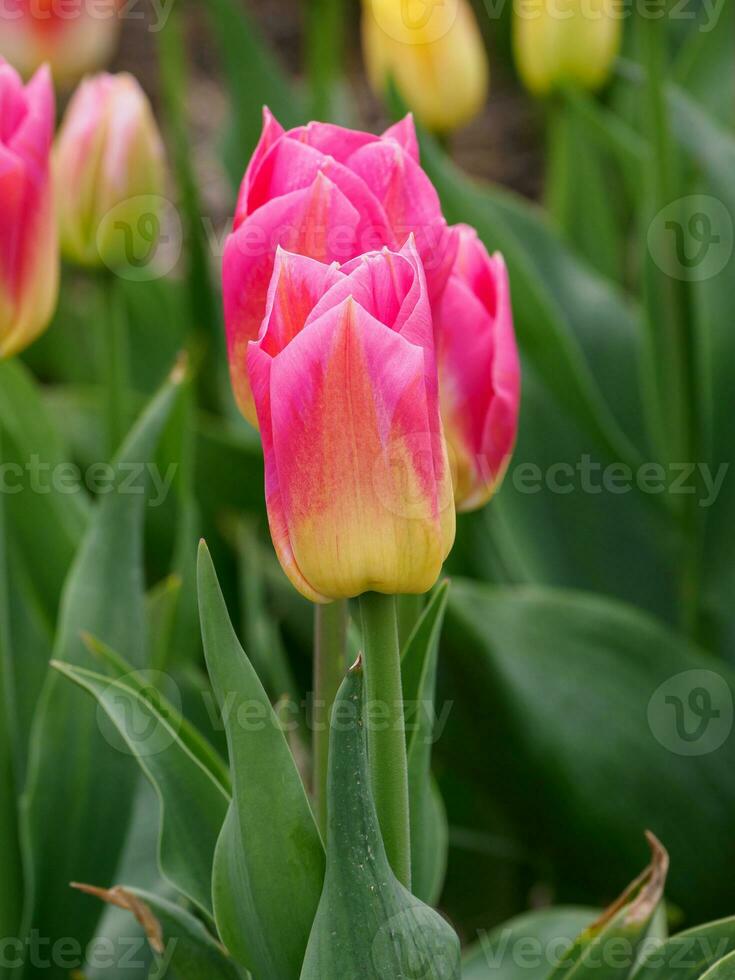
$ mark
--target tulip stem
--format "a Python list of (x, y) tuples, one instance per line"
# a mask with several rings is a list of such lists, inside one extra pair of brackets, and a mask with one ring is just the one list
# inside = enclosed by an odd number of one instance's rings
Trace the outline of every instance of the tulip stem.
[(126, 390), (129, 376), (128, 365), (128, 345), (126, 313), (124, 299), (120, 292), (118, 280), (114, 273), (109, 273), (104, 284), (107, 302), (105, 322), (101, 325), (100, 332), (103, 353), (101, 369), (101, 379), (104, 391), (106, 434), (106, 447), (108, 458), (112, 459), (119, 448), (127, 431), (126, 420)]
[(314, 630), (314, 698), (312, 712), (313, 778), (315, 809), (318, 825), (326, 840), (328, 805), (327, 787), (330, 731), (330, 713), (339, 688), (344, 678), (348, 665), (346, 661), (346, 645), (349, 614), (347, 601), (343, 600), (315, 607)]
[(408, 772), (396, 602), (393, 596), (365, 593), (360, 599), (365, 657), (366, 701), (365, 709), (372, 788), (388, 859), (398, 879), (409, 889), (411, 876)]

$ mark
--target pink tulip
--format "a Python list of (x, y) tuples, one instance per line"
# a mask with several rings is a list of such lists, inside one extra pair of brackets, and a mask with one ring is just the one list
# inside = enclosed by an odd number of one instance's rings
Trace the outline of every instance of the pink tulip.
[(3, 0), (0, 16), (0, 53), (26, 77), (44, 63), (48, 63), (57, 83), (70, 86), (87, 73), (103, 67), (112, 56), (119, 35), (121, 0), (97, 0), (93, 3), (70, 3), (66, 0)]
[(267, 510), (274, 544), (284, 570), (299, 591), (313, 601), (327, 601), (371, 591), (390, 593), (423, 593), (434, 584), (453, 541), (455, 520), (450, 475), (440, 419), (431, 312), (424, 272), (412, 238), (400, 251), (371, 252), (340, 267), (278, 249), (259, 340), (249, 342), (247, 361), (265, 454)]
[(447, 281), (456, 251), (456, 234), (444, 221), (436, 191), (418, 163), (418, 144), (410, 116), (380, 137), (317, 122), (286, 132), (266, 109), (263, 131), (244, 178), (237, 207), (234, 229), (226, 244), (223, 266), (225, 316), (233, 387), (242, 412), (255, 423), (255, 414), (246, 365), (247, 344), (258, 336), (277, 247), (324, 262), (345, 262), (375, 248), (399, 249), (412, 233), (425, 268), (430, 297), (438, 297)]
[(501, 254), (490, 257), (473, 228), (459, 225), (460, 243), (454, 269), (441, 299), (433, 310), (443, 418), (453, 472), (456, 506), (459, 511), (469, 511), (485, 504), (502, 480), (515, 444), (520, 400), (520, 367), (514, 331), (507, 271)]
[(78, 87), (68, 105), (55, 143), (54, 162), (62, 255), (68, 261), (91, 268), (105, 266), (114, 270), (135, 270), (145, 266), (154, 241), (165, 184), (165, 150), (150, 103), (138, 81), (128, 73), (112, 74), (102, 73), (85, 79)]
[(47, 326), (56, 306), (59, 272), (58, 244), (54, 213), (49, 158), (55, 115), (54, 97), (49, 71), (42, 68), (25, 87), (14, 69), (0, 58), (0, 357), (10, 356), (30, 344)]

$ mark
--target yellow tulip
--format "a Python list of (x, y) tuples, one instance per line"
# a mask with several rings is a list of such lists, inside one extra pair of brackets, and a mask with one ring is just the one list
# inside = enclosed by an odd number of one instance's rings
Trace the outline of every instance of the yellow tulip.
[(445, 132), (460, 127), (480, 112), (487, 96), (489, 81), (489, 69), (486, 52), (475, 16), (467, 0), (363, 0), (363, 47), (369, 79), (374, 89), (382, 94), (390, 80), (422, 124), (432, 131)]
[(514, 0), (514, 47), (517, 67), (524, 84), (534, 95), (546, 95), (562, 84), (570, 84), (593, 90), (602, 86), (607, 79), (620, 46), (622, 31), (622, 20), (616, 14), (616, 0)]

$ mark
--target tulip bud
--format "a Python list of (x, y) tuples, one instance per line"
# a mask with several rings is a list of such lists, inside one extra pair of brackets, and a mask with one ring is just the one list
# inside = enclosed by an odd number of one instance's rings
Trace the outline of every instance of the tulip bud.
[(49, 159), (55, 118), (54, 94), (48, 69), (41, 69), (25, 87), (14, 69), (0, 58), (0, 359), (15, 354), (33, 341), (47, 326), (56, 306), (59, 274), (58, 238), (54, 211)]
[(420, 593), (432, 588), (453, 542), (455, 521), (450, 476), (440, 419), (430, 306), (421, 260), (411, 239), (400, 252), (371, 252), (341, 267), (278, 250), (260, 337), (248, 346), (248, 367), (260, 426), (266, 467), (266, 500), (272, 537), (281, 565), (296, 588), (310, 600), (324, 602), (372, 591), (387, 593)]
[(135, 78), (128, 74), (101, 74), (82, 82), (70, 102), (57, 138), (54, 154), (54, 168), (59, 214), (62, 255), (70, 261), (90, 268), (105, 265), (112, 270), (140, 266), (150, 253), (158, 223), (165, 173), (163, 144), (148, 100)]
[(615, 0), (514, 0), (514, 48), (518, 70), (525, 85), (533, 93), (540, 96), (548, 94), (555, 88), (565, 83), (593, 90), (602, 86), (607, 79), (619, 49), (622, 35), (622, 20), (615, 13)]
[(441, 3), (427, 3), (422, 0), (363, 0), (363, 48), (368, 75), (375, 91), (381, 95), (392, 81), (401, 96), (423, 125), (432, 131), (445, 132), (460, 127), (479, 113), (487, 97), (489, 82), (489, 67), (483, 40), (468, 0), (445, 0)]
[(99, 69), (108, 63), (115, 49), (120, 29), (119, 0), (107, 0), (102, 4), (78, 4), (72, 9), (61, 0), (3, 0), (2, 23), (0, 29), (0, 53), (26, 77), (44, 63), (49, 63), (55, 81), (62, 85), (73, 85), (86, 74)]
[(459, 511), (473, 510), (486, 503), (502, 479), (512, 454), (517, 432), (520, 395), (520, 369), (513, 324), (507, 271), (501, 255), (490, 256), (472, 228), (460, 225), (460, 246), (453, 271), (443, 295), (435, 310), (434, 319), (442, 414), (452, 468), (456, 506)]
[(232, 235), (228, 238), (223, 259), (224, 308), (232, 383), (239, 406), (251, 423), (257, 421), (246, 366), (247, 344), (258, 337), (277, 246), (322, 261), (343, 263), (371, 250), (384, 247), (399, 249), (412, 233), (424, 267), (430, 298), (437, 298), (445, 286), (456, 252), (457, 236), (443, 218), (437, 193), (418, 161), (418, 143), (410, 116), (380, 136), (315, 122), (286, 132), (266, 109), (263, 132), (242, 182)]

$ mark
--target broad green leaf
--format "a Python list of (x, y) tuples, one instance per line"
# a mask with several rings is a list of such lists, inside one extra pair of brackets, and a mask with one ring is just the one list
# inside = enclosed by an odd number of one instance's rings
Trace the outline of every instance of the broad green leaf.
[(324, 888), (306, 954), (300, 980), (383, 980), (388, 977), (403, 980), (418, 976), (426, 980), (452, 980), (460, 976), (459, 941), (450, 926), (434, 911), (422, 903), (398, 882), (388, 863), (369, 786), (365, 732), (363, 722), (363, 673), (360, 665), (352, 669), (341, 688), (333, 708), (329, 768), (329, 818), (326, 873)]
[(690, 929), (673, 936), (664, 943), (652, 949), (633, 975), (634, 980), (666, 980), (674, 975), (680, 980), (697, 980), (707, 974), (708, 969), (735, 950), (735, 918), (728, 918)]
[[(0, 491), (0, 845), (6, 862), (0, 882), (0, 936), (17, 936), (21, 917), (22, 876), (18, 827), (17, 763), (19, 754), (16, 747), (19, 734), (17, 720), (11, 660), (13, 652), (9, 627), (9, 605), (8, 576), (9, 544), (5, 519), (5, 493)], [(0, 434), (0, 465), (4, 460), (2, 439)], [(7, 975), (6, 966), (0, 966), (0, 978)]]
[(145, 699), (154, 698), (154, 708), (177, 734), (178, 738), (186, 749), (223, 789), (228, 798), (231, 794), (229, 771), (224, 760), (204, 736), (184, 717), (159, 688), (163, 682), (164, 687), (169, 683), (173, 684), (176, 697), (180, 695), (175, 679), (156, 670), (137, 670), (119, 655), (94, 637), (84, 634), (84, 642), (91, 654), (105, 665), (113, 679), (120, 682)]
[(731, 953), (708, 969), (703, 976), (704, 980), (735, 980), (735, 953)]
[(56, 419), (51, 417), (44, 404), (40, 387), (18, 359), (0, 362), (0, 424), (7, 435), (4, 452), (7, 461), (17, 468), (18, 484), (23, 492), (7, 493), (8, 516), (15, 533), (30, 553), (34, 553), (36, 542), (43, 542), (43, 560), (36, 563), (34, 570), (35, 585), (49, 614), (55, 616), (60, 591), (87, 521), (88, 501), (56, 426)]
[(735, 83), (735, 55), (732, 42), (735, 31), (735, 6), (728, 0), (713, 0), (713, 3), (701, 4), (696, 12), (697, 18), (689, 31), (688, 36), (677, 55), (673, 70), (674, 80), (699, 101), (724, 124), (732, 124), (732, 94)]
[(184, 743), (171, 719), (156, 709), (157, 691), (146, 696), (134, 690), (123, 680), (115, 680), (82, 668), (55, 662), (54, 667), (93, 696), (116, 728), (132, 756), (156, 790), (160, 806), (159, 861), (162, 873), (173, 885), (207, 914), (212, 915), (211, 881), (214, 851), (230, 801), (229, 794)]
[[(522, 352), (538, 372), (561, 405), (612, 459), (636, 463), (640, 456), (618, 421), (622, 413), (630, 432), (629, 418), (640, 429), (637, 392), (632, 382), (635, 376), (635, 359), (631, 355), (631, 338), (635, 336), (635, 323), (620, 296), (582, 264), (571, 259), (558, 237), (550, 234), (531, 206), (496, 188), (475, 183), (458, 171), (429, 140), (422, 145), (422, 162), (437, 187), (449, 222), (467, 221), (474, 225), (489, 248), (502, 250), (509, 269), (513, 291), (516, 327)], [(586, 333), (602, 331), (602, 318), (611, 323), (605, 334), (607, 345), (607, 363), (596, 380), (584, 353)], [(603, 398), (598, 377), (614, 377), (617, 387)]]
[[(672, 88), (669, 93), (673, 124), (678, 139), (700, 171), (700, 176), (693, 189), (700, 194), (691, 198), (689, 216), (694, 228), (701, 227), (705, 239), (699, 242), (694, 234), (683, 242), (690, 255), (702, 254), (702, 275), (692, 283), (695, 325), (704, 372), (701, 380), (707, 414), (710, 419), (708, 459), (713, 476), (720, 471), (723, 477), (719, 492), (707, 507), (702, 508), (700, 516), (705, 524), (705, 554), (702, 563), (702, 573), (709, 595), (732, 627), (732, 590), (735, 585), (735, 569), (732, 561), (735, 521), (735, 441), (733, 437), (732, 414), (728, 409), (732, 388), (732, 364), (735, 357), (735, 343), (732, 327), (732, 299), (735, 274), (735, 136), (706, 113), (698, 103), (678, 89)], [(716, 637), (721, 643), (725, 636), (720, 624), (721, 635)], [(734, 660), (732, 648), (725, 651)]]
[(260, 680), (240, 645), (231, 624), (209, 552), (202, 543), (199, 558), (199, 599), (205, 654), (212, 684), (225, 722), (233, 786), (233, 800), (216, 850), (213, 883), (214, 910), (219, 933), (231, 953), (261, 980), (297, 980), (321, 889), (324, 871), (324, 852), (307, 797), (288, 745)]
[[(53, 644), (53, 625), (34, 586), (35, 557), (23, 547), (22, 542), (10, 540), (11, 549), (10, 556), (12, 575), (8, 583), (9, 595), (8, 628), (12, 641), (8, 666), (10, 673), (8, 683), (13, 692), (13, 723), (16, 729), (15, 748), (17, 771), (17, 786), (22, 787), (25, 782), (30, 736), (37, 702), (46, 677)], [(12, 650), (22, 651), (22, 656), (12, 655)]]
[(412, 890), (419, 900), (434, 905), (439, 898), (446, 868), (448, 841), (447, 819), (442, 799), (431, 773), (431, 755), (434, 742), (436, 677), (439, 642), (450, 584), (446, 580), (436, 590), (410, 637), (402, 658), (402, 676), (407, 728), (411, 839)]
[(594, 976), (603, 980), (627, 980), (634, 966), (653, 919), (661, 903), (668, 870), (668, 854), (652, 834), (647, 834), (653, 855), (650, 865), (599, 918), (582, 932), (550, 973), (549, 980), (590, 980)]
[[(622, 187), (610, 187), (614, 176), (606, 156), (601, 153), (598, 145), (587, 138), (587, 120), (577, 112), (575, 101), (561, 98), (548, 105), (547, 126), (549, 146), (546, 180), (546, 203), (551, 219), (562, 233), (565, 241), (596, 270), (608, 279), (617, 282), (622, 278), (623, 232), (621, 209), (610, 207), (611, 192), (620, 198)], [(579, 153), (580, 144), (585, 146), (585, 153)]]
[(274, 618), (266, 606), (266, 594), (264, 577), (265, 555), (259, 536), (256, 523), (251, 520), (242, 520), (237, 530), (238, 566), (243, 624), (243, 633), (252, 663), (272, 699), (276, 700), (287, 694), (296, 704), (299, 699), (299, 691), (293, 676)]
[(503, 924), (484, 936), (464, 954), (462, 966), (462, 980), (545, 980), (580, 933), (599, 916), (599, 910), (581, 907), (557, 907), (523, 914)]
[[(80, 691), (52, 672), (47, 678), (37, 708), (31, 739), (28, 779), (23, 801), (23, 834), (29, 878), (25, 924), (49, 938), (73, 937), (84, 945), (93, 932), (99, 910), (67, 892), (69, 879), (112, 876), (123, 845), (138, 776), (117, 739), (111, 744), (101, 734), (94, 704)], [(145, 620), (142, 542), (145, 490), (139, 474), (136, 493), (130, 484), (131, 468), (142, 468), (153, 458), (156, 442), (174, 401), (182, 377), (178, 370), (151, 404), (125, 442), (115, 463), (115, 491), (101, 497), (66, 582), (54, 652), (55, 659), (79, 666), (94, 666), (80, 636), (84, 629), (99, 636), (112, 647), (125, 650), (136, 665), (145, 664)], [(49, 977), (60, 975), (60, 968), (51, 968)]]
[[(75, 884), (78, 891), (130, 912), (143, 927), (157, 966), (156, 975), (178, 980), (244, 980), (244, 975), (219, 944), (196, 918), (181, 907), (154, 894), (135, 888), (121, 886), (105, 889), (83, 884)], [(119, 968), (122, 973), (124, 964), (120, 962)]]
[[(735, 858), (735, 843), (729, 830), (735, 799), (731, 770), (734, 675), (732, 670), (632, 607), (593, 595), (542, 588), (500, 589), (454, 579), (444, 631), (444, 663), (453, 670), (459, 687), (455, 714), (465, 704), (472, 707), (474, 739), (497, 748), (485, 756), (484, 779), (510, 789), (498, 799), (524, 840), (537, 840), (537, 813), (544, 812), (544, 851), (563, 877), (567, 890), (605, 896), (612, 880), (623, 875), (632, 877), (639, 862), (641, 828), (651, 828), (673, 857), (668, 893), (673, 903), (704, 917), (720, 914), (734, 903), (733, 882), (720, 869)], [(595, 857), (580, 863), (580, 850)], [(695, 709), (701, 702), (707, 709), (700, 717)]]

